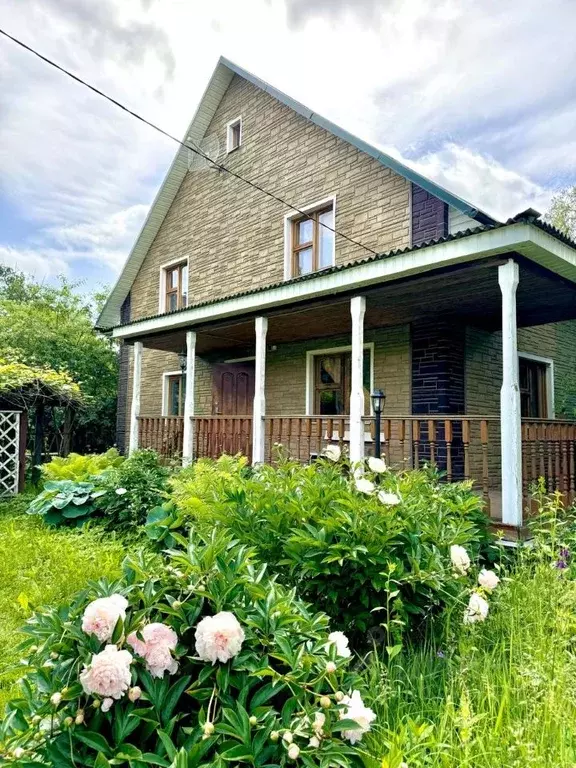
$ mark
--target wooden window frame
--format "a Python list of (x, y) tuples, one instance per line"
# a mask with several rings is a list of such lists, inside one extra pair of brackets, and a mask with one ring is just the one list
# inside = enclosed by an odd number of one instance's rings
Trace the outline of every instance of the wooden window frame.
[[(334, 219), (334, 209), (332, 204), (330, 204), (309, 213), (304, 216), (298, 216), (291, 219), (291, 272), (293, 277), (299, 277), (299, 252), (312, 248), (312, 270), (308, 274), (318, 272), (328, 267), (319, 267), (320, 245), (320, 216), (325, 213), (331, 212)], [(298, 243), (298, 231), (300, 224), (309, 219), (312, 223), (312, 239), (304, 243)]]
[[(539, 412), (537, 416), (529, 416), (526, 418), (534, 418), (546, 420), (555, 418), (554, 407), (554, 380), (553, 361), (552, 359), (525, 353), (518, 353), (519, 367), (523, 363), (533, 367), (535, 370), (538, 383), (535, 396), (537, 399), (537, 407)], [(524, 395), (529, 394), (526, 390), (520, 389), (520, 394), (521, 410)]]
[[(181, 260), (162, 266), (161, 287), (161, 304), (160, 308), (162, 313), (171, 312), (188, 306), (188, 273), (186, 281), (186, 291), (182, 291), (183, 285), (182, 275), (185, 268), (188, 272), (188, 260)], [(171, 288), (171, 276), (174, 271), (178, 271), (178, 288)], [(177, 298), (176, 309), (170, 309), (170, 297), (176, 293)]]
[[(242, 135), (243, 131), (242, 118), (240, 115), (227, 123), (226, 143), (227, 149), (227, 153), (230, 153), (240, 148), (242, 144)], [(234, 137), (236, 134), (236, 128), (238, 140), (236, 144), (234, 144)]]
[[(184, 376), (181, 371), (170, 371), (163, 373), (162, 415), (166, 417), (175, 416), (183, 416), (184, 409), (185, 389), (183, 385), (184, 381)], [(178, 414), (173, 414), (172, 409), (173, 402), (172, 398), (171, 383), (175, 380), (179, 380), (179, 393)]]
[[(352, 347), (347, 345), (338, 347), (319, 349), (314, 349), (306, 351), (306, 400), (305, 407), (306, 415), (311, 416), (316, 416), (321, 415), (316, 411), (317, 404), (316, 377), (320, 358), (333, 356), (351, 354)], [(363, 344), (364, 353), (369, 352), (369, 361), (370, 369), (369, 373), (370, 383), (370, 392), (374, 391), (374, 374), (375, 346), (374, 342), (367, 342)], [(369, 397), (366, 415), (372, 415), (372, 403)], [(349, 393), (345, 398), (345, 403), (349, 401)]]
[[(305, 218), (318, 219), (319, 215), (331, 209), (334, 229), (336, 222), (336, 196), (332, 195), (308, 205), (298, 207), (302, 213), (292, 212), (284, 215), (284, 279), (289, 280), (299, 276), (297, 268), (297, 253), (310, 245), (313, 241), (301, 245), (297, 244), (297, 224)], [(316, 245), (313, 249), (313, 265), (318, 265), (319, 247), (318, 235), (320, 224), (313, 221), (313, 238), (316, 238)], [(335, 264), (335, 234), (332, 243), (331, 264), (321, 268), (313, 271), (319, 273)]]

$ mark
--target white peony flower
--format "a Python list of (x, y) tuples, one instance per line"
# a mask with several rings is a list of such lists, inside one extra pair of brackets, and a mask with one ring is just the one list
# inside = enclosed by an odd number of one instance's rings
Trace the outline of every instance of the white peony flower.
[(455, 572), (460, 575), (466, 575), (470, 567), (471, 562), (468, 554), (465, 548), (459, 545), (452, 545), (450, 548), (450, 555), (452, 564)]
[(50, 698), (51, 703), (55, 706), (57, 707), (61, 702), (63, 697), (61, 693), (59, 692), (55, 692)]
[(170, 652), (175, 649), (178, 642), (178, 636), (172, 628), (162, 623), (152, 623), (145, 626), (141, 633), (143, 640), (139, 640), (135, 631), (127, 637), (127, 641), (132, 647), (136, 653), (146, 660), (147, 668), (153, 677), (161, 678), (167, 670), (169, 674), (174, 674), (178, 668), (178, 664)]
[(326, 715), (322, 712), (316, 712), (314, 716), (314, 721), (312, 725), (313, 730), (318, 734), (321, 734), (326, 720)]
[(378, 494), (378, 498), (381, 503), (385, 505), (392, 506), (400, 504), (400, 498), (394, 493), (390, 492), (380, 491)]
[(341, 710), (340, 715), (340, 719), (350, 719), (355, 721), (358, 725), (358, 729), (344, 730), (342, 736), (353, 744), (361, 740), (364, 733), (370, 731), (370, 725), (376, 718), (375, 713), (369, 708), (365, 707), (359, 691), (354, 689), (351, 696), (343, 698), (348, 710)]
[(367, 479), (362, 477), (357, 477), (355, 480), (355, 485), (358, 492), (366, 494), (370, 494), (374, 491), (375, 487), (373, 483)]
[(479, 574), (478, 578), (478, 582), (480, 586), (489, 591), (493, 591), (498, 585), (500, 581), (499, 577), (492, 570), (482, 569)]
[(324, 457), (334, 462), (338, 462), (341, 457), (341, 450), (339, 446), (335, 445), (327, 445), (324, 451)]
[(481, 595), (476, 592), (473, 592), (470, 597), (469, 602), (464, 614), (464, 624), (470, 624), (486, 620), (489, 611), (489, 607), (488, 603)]
[(372, 472), (376, 473), (380, 473), (385, 472), (387, 468), (384, 460), (380, 458), (370, 456), (367, 460), (369, 468)]
[(349, 641), (346, 635), (340, 631), (333, 631), (328, 636), (328, 642), (325, 647), (326, 651), (329, 653), (330, 645), (335, 644), (337, 656), (346, 658), (351, 656), (351, 652), (349, 648)]
[(214, 664), (218, 661), (224, 663), (236, 656), (240, 651), (246, 635), (233, 613), (224, 611), (212, 616), (208, 616), (201, 620), (196, 629), (195, 635), (196, 643), (196, 650), (200, 658), (205, 661), (209, 661)]
[(288, 730), (284, 732), (282, 736), (282, 740), (287, 744), (292, 744), (293, 740), (293, 734)]
[(117, 495), (121, 496), (127, 493), (127, 489), (122, 487), (116, 489), (115, 492)]
[(121, 698), (128, 688), (131, 680), (130, 667), (133, 656), (126, 650), (118, 650), (117, 645), (107, 645), (104, 650), (97, 654), (93, 655), (91, 662), (80, 675), (80, 681), (86, 695), (95, 694), (107, 698), (117, 699)]
[(109, 597), (99, 598), (91, 602), (86, 608), (83, 615), (82, 624), (82, 630), (88, 634), (94, 634), (100, 642), (106, 642), (111, 639), (118, 619), (125, 620), (128, 601), (121, 594), (114, 594)]
[(295, 744), (291, 744), (288, 750), (288, 757), (293, 760), (296, 760), (299, 756), (300, 752), (300, 748)]

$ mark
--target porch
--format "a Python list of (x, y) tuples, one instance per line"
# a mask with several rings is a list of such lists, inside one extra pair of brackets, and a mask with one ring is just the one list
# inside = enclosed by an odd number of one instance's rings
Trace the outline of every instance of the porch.
[[(370, 391), (382, 387), (387, 395), (381, 430), (382, 450), (390, 465), (403, 468), (434, 464), (449, 480), (472, 479), (491, 516), (514, 529), (522, 527), (529, 487), (541, 476), (550, 490), (560, 490), (569, 502), (574, 499), (576, 425), (556, 408), (554, 366), (575, 369), (562, 358), (564, 341), (549, 335), (550, 324), (576, 319), (576, 252), (527, 222), (385, 257), (295, 281), (119, 326), (112, 334), (133, 348), (132, 393), (128, 423), (130, 451), (144, 445), (188, 462), (198, 457), (243, 452), (255, 463), (273, 461), (277, 442), (294, 458), (307, 463), (331, 442), (345, 448), (354, 462), (374, 452), (374, 421), (370, 409)], [(182, 367), (175, 414), (166, 409), (166, 390), (158, 391), (160, 374), (150, 355), (171, 356), (168, 370)], [(532, 392), (520, 387), (519, 355), (533, 364), (528, 380), (542, 379)]]

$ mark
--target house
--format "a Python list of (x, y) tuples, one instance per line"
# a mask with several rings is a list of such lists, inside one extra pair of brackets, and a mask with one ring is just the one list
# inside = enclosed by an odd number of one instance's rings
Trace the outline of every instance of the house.
[(575, 479), (576, 334), (576, 245), (528, 209), (504, 224), (344, 130), (229, 61), (220, 59), (186, 134), (187, 142), (216, 158), (218, 168), (181, 146), (97, 324), (122, 343), (117, 442), (123, 447), (151, 446), (189, 461), (192, 457), (244, 450), (256, 462), (272, 460), (275, 442), (305, 461), (331, 441), (347, 447), (354, 461), (374, 450), (371, 392), (380, 387), (386, 394), (381, 431), (386, 457), (399, 467), (434, 461), (450, 479), (473, 478), (493, 517), (512, 527), (522, 526), (527, 488), (539, 476), (574, 499)]

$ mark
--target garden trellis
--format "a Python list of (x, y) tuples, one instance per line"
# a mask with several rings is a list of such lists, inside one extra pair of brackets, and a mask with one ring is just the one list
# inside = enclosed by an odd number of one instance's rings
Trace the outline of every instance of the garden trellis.
[(21, 414), (17, 411), (0, 411), (0, 498), (16, 494), (19, 488), (20, 470), (20, 424)]

